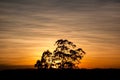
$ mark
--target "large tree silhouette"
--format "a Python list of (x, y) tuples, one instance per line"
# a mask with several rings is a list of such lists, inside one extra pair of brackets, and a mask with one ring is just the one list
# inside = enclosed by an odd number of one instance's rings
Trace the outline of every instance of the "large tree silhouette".
[(35, 63), (35, 68), (36, 66), (39, 70), (40, 68), (43, 69), (41, 68), (48, 69), (52, 68), (61, 69), (69, 69), (67, 68), (73, 69), (78, 67), (77, 63), (78, 64), (79, 64), (81, 59), (82, 59), (85, 53), (82, 49), (83, 48), (76, 48), (76, 45), (72, 42), (67, 40), (61, 39), (60, 39), (55, 42), (55, 46), (57, 46), (55, 50), (54, 50), (52, 54), (49, 50), (48, 50), (44, 52), (43, 53), (41, 59), (42, 60), (37, 60), (36, 65)]

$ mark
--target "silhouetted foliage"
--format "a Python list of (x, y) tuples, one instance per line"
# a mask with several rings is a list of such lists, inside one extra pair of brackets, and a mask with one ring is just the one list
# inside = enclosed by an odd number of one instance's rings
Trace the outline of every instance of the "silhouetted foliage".
[(80, 61), (83, 57), (85, 53), (82, 49), (83, 48), (77, 48), (76, 50), (76, 46), (73, 42), (66, 40), (60, 39), (56, 41), (55, 44), (57, 46), (55, 50), (52, 52), (54, 53), (52, 53), (48, 50), (44, 52), (43, 53), (41, 59), (42, 60), (37, 60), (37, 63), (36, 61), (35, 67), (39, 68), (38, 69), (42, 68), (47, 69), (53, 68), (60, 69), (64, 69), (68, 68), (66, 69), (70, 68), (71, 69), (78, 68), (78, 63), (79, 65)]
[(39, 60), (38, 59), (35, 65), (36, 68), (37, 66), (38, 70), (41, 66), (41, 61)]

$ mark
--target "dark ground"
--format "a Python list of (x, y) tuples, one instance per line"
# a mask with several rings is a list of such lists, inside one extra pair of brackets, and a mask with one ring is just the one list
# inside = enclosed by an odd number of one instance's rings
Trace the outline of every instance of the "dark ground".
[(31, 69), (17, 69), (15, 70), (6, 70), (0, 71), (0, 80), (48, 80), (46, 79), (53, 80), (76, 80), (74, 79), (81, 80), (120, 80), (120, 69), (89, 69), (73, 70), (69, 69), (61, 70), (52, 70), (54, 69), (49, 70), (45, 70), (41, 69), (43, 70)]

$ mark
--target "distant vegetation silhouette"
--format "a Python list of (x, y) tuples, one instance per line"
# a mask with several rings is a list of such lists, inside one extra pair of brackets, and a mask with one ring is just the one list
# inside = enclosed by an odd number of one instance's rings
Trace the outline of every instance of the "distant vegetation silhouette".
[(57, 69), (74, 69), (78, 68), (78, 64), (79, 64), (81, 59), (82, 59), (85, 54), (85, 53), (82, 48), (76, 48), (76, 45), (72, 42), (67, 40), (61, 39), (60, 39), (56, 41), (55, 44), (56, 45), (58, 46), (56, 48), (53, 52), (53, 53), (48, 50), (43, 52), (42, 57), (41, 55), (41, 60), (37, 60), (35, 66), (36, 67), (39, 69), (54, 69), (52, 68)]

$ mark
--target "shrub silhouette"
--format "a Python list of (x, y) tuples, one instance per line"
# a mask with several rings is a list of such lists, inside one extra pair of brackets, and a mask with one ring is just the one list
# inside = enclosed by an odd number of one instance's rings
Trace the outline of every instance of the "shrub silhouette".
[(61, 39), (60, 39), (56, 41), (55, 44), (56, 45), (58, 46), (56, 48), (53, 52), (52, 54), (49, 50), (43, 52), (41, 59), (42, 60), (37, 60), (36, 65), (35, 63), (35, 67), (37, 67), (39, 69), (48, 69), (52, 68), (59, 69), (69, 69), (67, 68), (72, 69), (78, 68), (78, 65), (76, 64), (79, 64), (81, 59), (82, 59), (85, 54), (85, 52), (81, 49), (83, 48), (77, 48), (76, 50), (76, 45), (72, 42), (67, 40)]
[(38, 59), (35, 65), (35, 68), (36, 66), (39, 70), (41, 66), (41, 61), (39, 60)]

